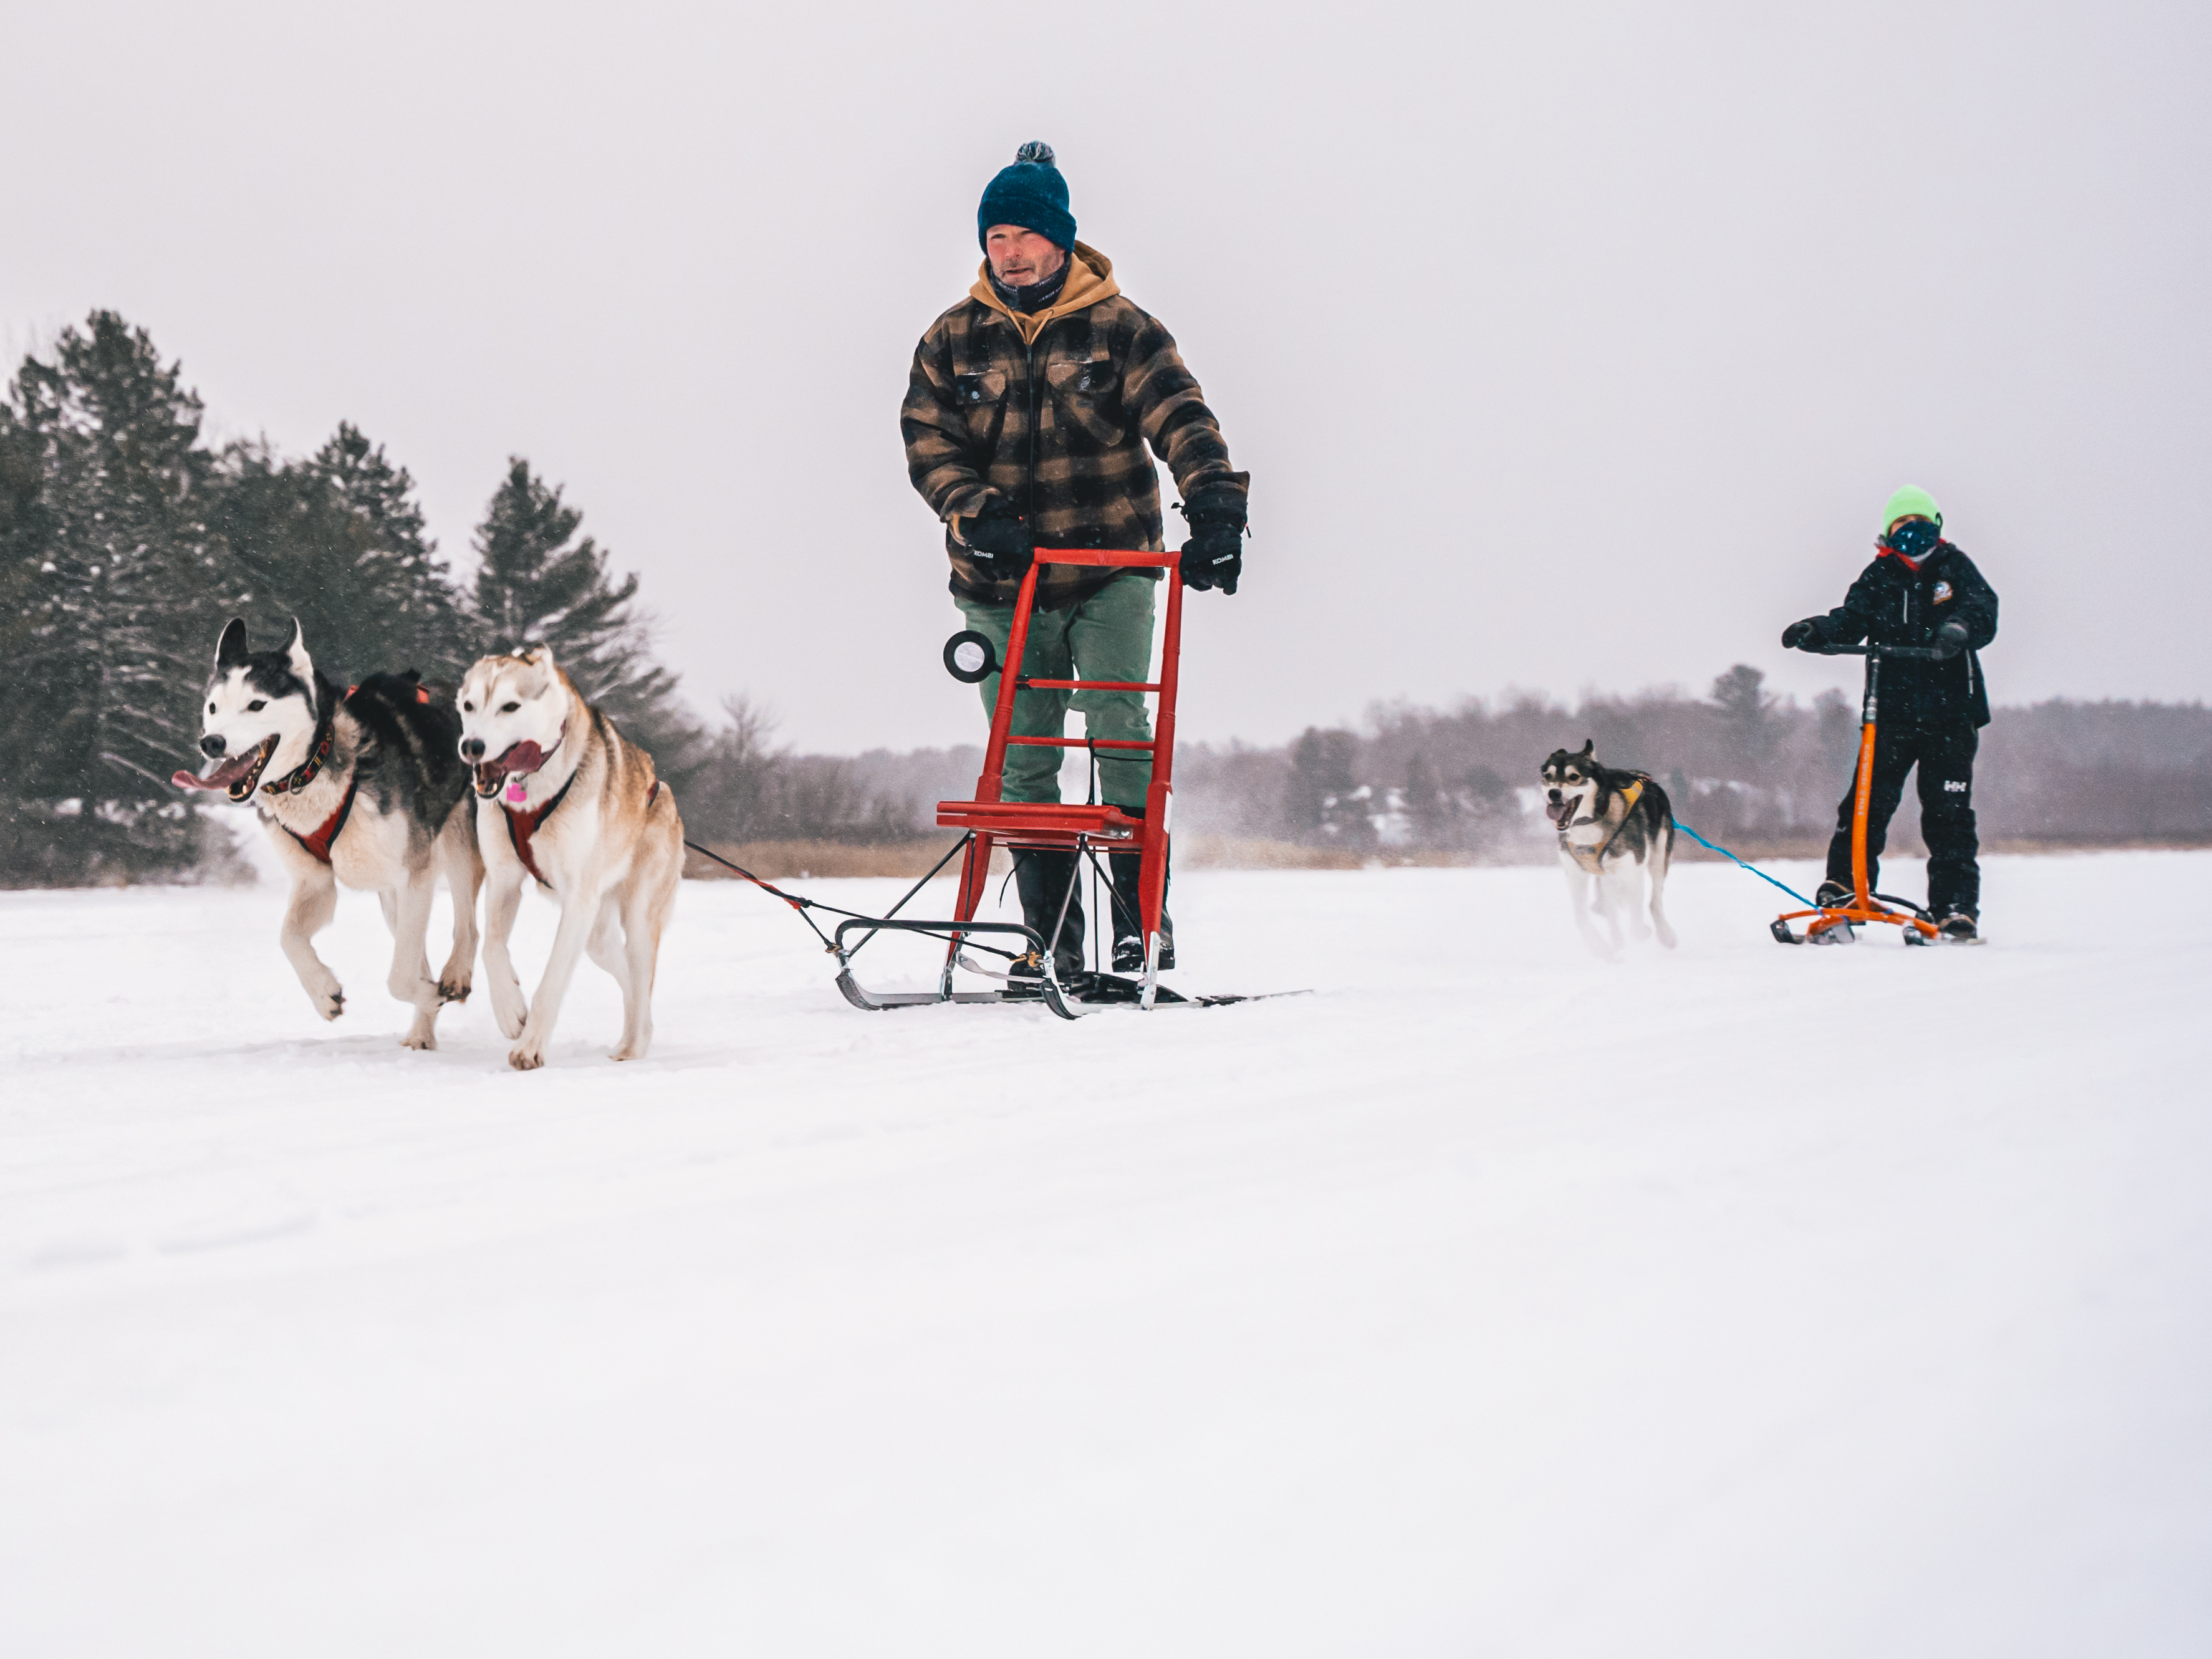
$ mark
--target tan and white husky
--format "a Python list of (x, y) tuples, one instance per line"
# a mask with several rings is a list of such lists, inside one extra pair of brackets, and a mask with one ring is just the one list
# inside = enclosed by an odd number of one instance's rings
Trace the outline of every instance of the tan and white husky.
[[(644, 1057), (653, 1036), (651, 1004), (659, 941), (674, 902), (683, 862), (683, 828), (672, 793), (659, 784), (651, 755), (624, 739), (610, 720), (586, 702), (544, 646), (479, 659), (461, 686), (459, 757), (473, 769), (478, 830), (489, 883), (483, 954), (489, 994), (501, 1032), (514, 1042), (508, 1060), (519, 1071), (540, 1067), (579, 957), (586, 951), (621, 985), (624, 1000), (624, 1030), (611, 1057), (619, 1060)], [(526, 1004), (508, 948), (525, 884), (533, 879), (562, 908), (555, 944), (535, 997)]]

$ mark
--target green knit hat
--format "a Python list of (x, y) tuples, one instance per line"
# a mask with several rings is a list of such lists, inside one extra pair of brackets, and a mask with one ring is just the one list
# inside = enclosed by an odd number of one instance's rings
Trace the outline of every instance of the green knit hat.
[(1942, 522), (1942, 512), (1933, 496), (1925, 489), (1915, 485), (1905, 485), (1893, 491), (1884, 511), (1881, 532), (1885, 535), (1901, 519), (1917, 516), (1929, 518), (1940, 528)]

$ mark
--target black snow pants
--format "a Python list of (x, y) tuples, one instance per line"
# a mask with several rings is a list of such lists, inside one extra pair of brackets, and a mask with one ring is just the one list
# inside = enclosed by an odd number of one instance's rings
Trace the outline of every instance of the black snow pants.
[[(1939, 919), (1955, 912), (1978, 915), (1978, 843), (1972, 799), (1972, 770), (1979, 732), (1966, 718), (1937, 725), (1877, 727), (1867, 839), (1869, 890), (1878, 885), (1876, 874), (1891, 817), (1899, 804), (1906, 775), (1917, 764), (1923, 838), (1928, 848), (1928, 909)], [(1857, 780), (1855, 770), (1851, 788), (1843, 798), (1827, 859), (1826, 878), (1847, 889), (1852, 886), (1852, 833)]]

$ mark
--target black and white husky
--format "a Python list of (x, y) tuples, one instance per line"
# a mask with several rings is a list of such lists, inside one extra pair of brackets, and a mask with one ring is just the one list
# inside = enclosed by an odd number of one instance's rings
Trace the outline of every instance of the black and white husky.
[[(1541, 768), (1547, 814), (1558, 830), (1559, 858), (1568, 882), (1571, 908), (1585, 945), (1602, 957), (1618, 953), (1626, 935), (1641, 939), (1655, 930), (1662, 945), (1672, 949), (1678, 942), (1663, 910), (1663, 892), (1675, 830), (1670, 805), (1662, 788), (1644, 774), (1599, 766), (1594, 760), (1594, 740), (1587, 740), (1580, 751), (1554, 750)], [(1642, 878), (1649, 874), (1650, 927), (1644, 927), (1641, 915)], [(1611, 941), (1601, 939), (1591, 919), (1595, 915), (1605, 919)]]
[[(434, 703), (412, 675), (374, 675), (343, 696), (313, 667), (298, 622), (284, 651), (248, 652), (244, 623), (234, 618), (222, 633), (202, 714), (206, 771), (173, 775), (177, 787), (226, 793), (232, 802), (254, 801), (293, 884), (279, 939), (319, 1015), (333, 1021), (344, 1011), (342, 987), (310, 942), (333, 918), (337, 885), (377, 892), (396, 945), (387, 986), (392, 995), (417, 1010), (404, 1043), (410, 1048), (434, 1049), (439, 1006), (469, 997), (478, 936), (475, 908), (483, 875), (469, 798), (469, 773), (456, 752), (460, 724), (453, 708)], [(441, 874), (448, 881), (455, 911), (452, 953), (437, 979), (431, 978), (425, 945), (434, 885)]]

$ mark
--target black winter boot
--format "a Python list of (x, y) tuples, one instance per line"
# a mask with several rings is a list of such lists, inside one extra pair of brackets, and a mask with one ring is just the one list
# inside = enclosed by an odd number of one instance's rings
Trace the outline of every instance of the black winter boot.
[[(1109, 855), (1113, 894), (1113, 930), (1112, 970), (1117, 974), (1141, 974), (1146, 967), (1139, 897), (1141, 854), (1115, 852)], [(1176, 966), (1171, 920), (1165, 908), (1166, 885), (1164, 881), (1160, 933), (1159, 967), (1164, 972)]]
[[(1013, 852), (1016, 884), (1025, 924), (1046, 941), (1053, 942), (1057, 924), (1059, 935), (1054, 951), (1055, 976), (1062, 986), (1073, 986), (1084, 970), (1085, 917), (1074, 852), (1052, 849), (1016, 848)], [(1012, 971), (1016, 978), (1041, 978), (1033, 963), (1025, 973), (1018, 962)], [(1064, 898), (1066, 905), (1064, 921), (1060, 913)]]
[[(1856, 891), (1832, 880), (1826, 880), (1816, 890), (1814, 901), (1822, 909), (1849, 908), (1856, 900)], [(1822, 945), (1854, 944), (1857, 938), (1856, 924), (1840, 922), (1815, 932), (1808, 927), (1805, 942)]]

